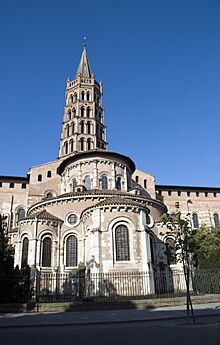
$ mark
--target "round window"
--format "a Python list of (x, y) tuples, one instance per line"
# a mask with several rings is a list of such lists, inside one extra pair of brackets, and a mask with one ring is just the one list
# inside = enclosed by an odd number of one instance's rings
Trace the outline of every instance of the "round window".
[(71, 225), (73, 225), (77, 223), (78, 219), (77, 215), (75, 214), (70, 214), (67, 218), (67, 222)]

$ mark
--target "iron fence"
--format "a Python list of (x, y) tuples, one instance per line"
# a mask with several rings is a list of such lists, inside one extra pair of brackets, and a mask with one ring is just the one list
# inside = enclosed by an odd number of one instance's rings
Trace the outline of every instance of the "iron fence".
[[(186, 285), (184, 273), (181, 271), (177, 271), (165, 270), (167, 271), (153, 273), (145, 272), (123, 272), (101, 273), (91, 273), (82, 271), (78, 272), (64, 273), (44, 273), (37, 271), (28, 276), (21, 276), (16, 275), (12, 276), (6, 276), (0, 275), (0, 303), (10, 303), (14, 302), (18, 303), (37, 302), (75, 302), (79, 301), (94, 302), (103, 302), (120, 301), (132, 299), (163, 298), (170, 298), (174, 297), (185, 296), (186, 292)], [(213, 270), (196, 270), (191, 272), (190, 277), (190, 289), (191, 295), (216, 294), (220, 294), (220, 268)]]

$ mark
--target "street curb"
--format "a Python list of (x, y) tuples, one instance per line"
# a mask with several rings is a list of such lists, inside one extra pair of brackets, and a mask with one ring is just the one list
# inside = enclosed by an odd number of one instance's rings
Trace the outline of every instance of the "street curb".
[[(124, 320), (120, 320), (98, 321), (90, 321), (66, 323), (58, 323), (50, 324), (50, 323), (26, 325), (24, 324), (18, 325), (20, 324), (14, 325), (0, 325), (0, 329), (24, 328), (53, 327), (79, 326), (98, 325), (116, 324), (120, 323), (121, 324), (132, 323), (151, 322), (164, 321), (168, 321), (186, 319), (186, 316), (178, 316), (174, 317), (170, 317), (150, 318), (140, 319)], [(209, 314), (195, 315), (196, 318), (219, 316), (220, 316), (218, 312), (213, 314)], [(190, 320), (192, 320), (192, 317), (190, 317)], [(193, 324), (192, 322), (189, 324)]]

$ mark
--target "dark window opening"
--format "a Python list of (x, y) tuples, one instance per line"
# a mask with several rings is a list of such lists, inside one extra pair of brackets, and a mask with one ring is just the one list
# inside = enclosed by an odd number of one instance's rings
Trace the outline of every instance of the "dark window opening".
[(9, 185), (9, 188), (14, 188), (14, 183), (12, 181)]
[(41, 182), (42, 180), (42, 175), (40, 173), (38, 176), (38, 181)]
[(66, 267), (73, 267), (77, 266), (77, 257), (78, 245), (76, 236), (72, 235), (68, 237), (66, 243)]
[(25, 237), (23, 241), (22, 247), (22, 251), (21, 266), (22, 268), (27, 266), (28, 262), (28, 255), (29, 241), (27, 237)]
[(43, 245), (42, 252), (42, 266), (45, 267), (51, 267), (51, 255), (52, 243), (51, 238), (47, 237), (45, 238), (44, 239), (42, 245)]
[(130, 260), (129, 243), (129, 235), (128, 228), (124, 225), (120, 225), (116, 227), (115, 232), (116, 251), (116, 260), (119, 261), (128, 261)]

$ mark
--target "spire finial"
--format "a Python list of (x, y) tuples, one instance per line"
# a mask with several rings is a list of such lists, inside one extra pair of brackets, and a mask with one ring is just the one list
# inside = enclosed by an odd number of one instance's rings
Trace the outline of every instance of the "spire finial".
[(86, 37), (84, 35), (83, 47), (86, 48)]

